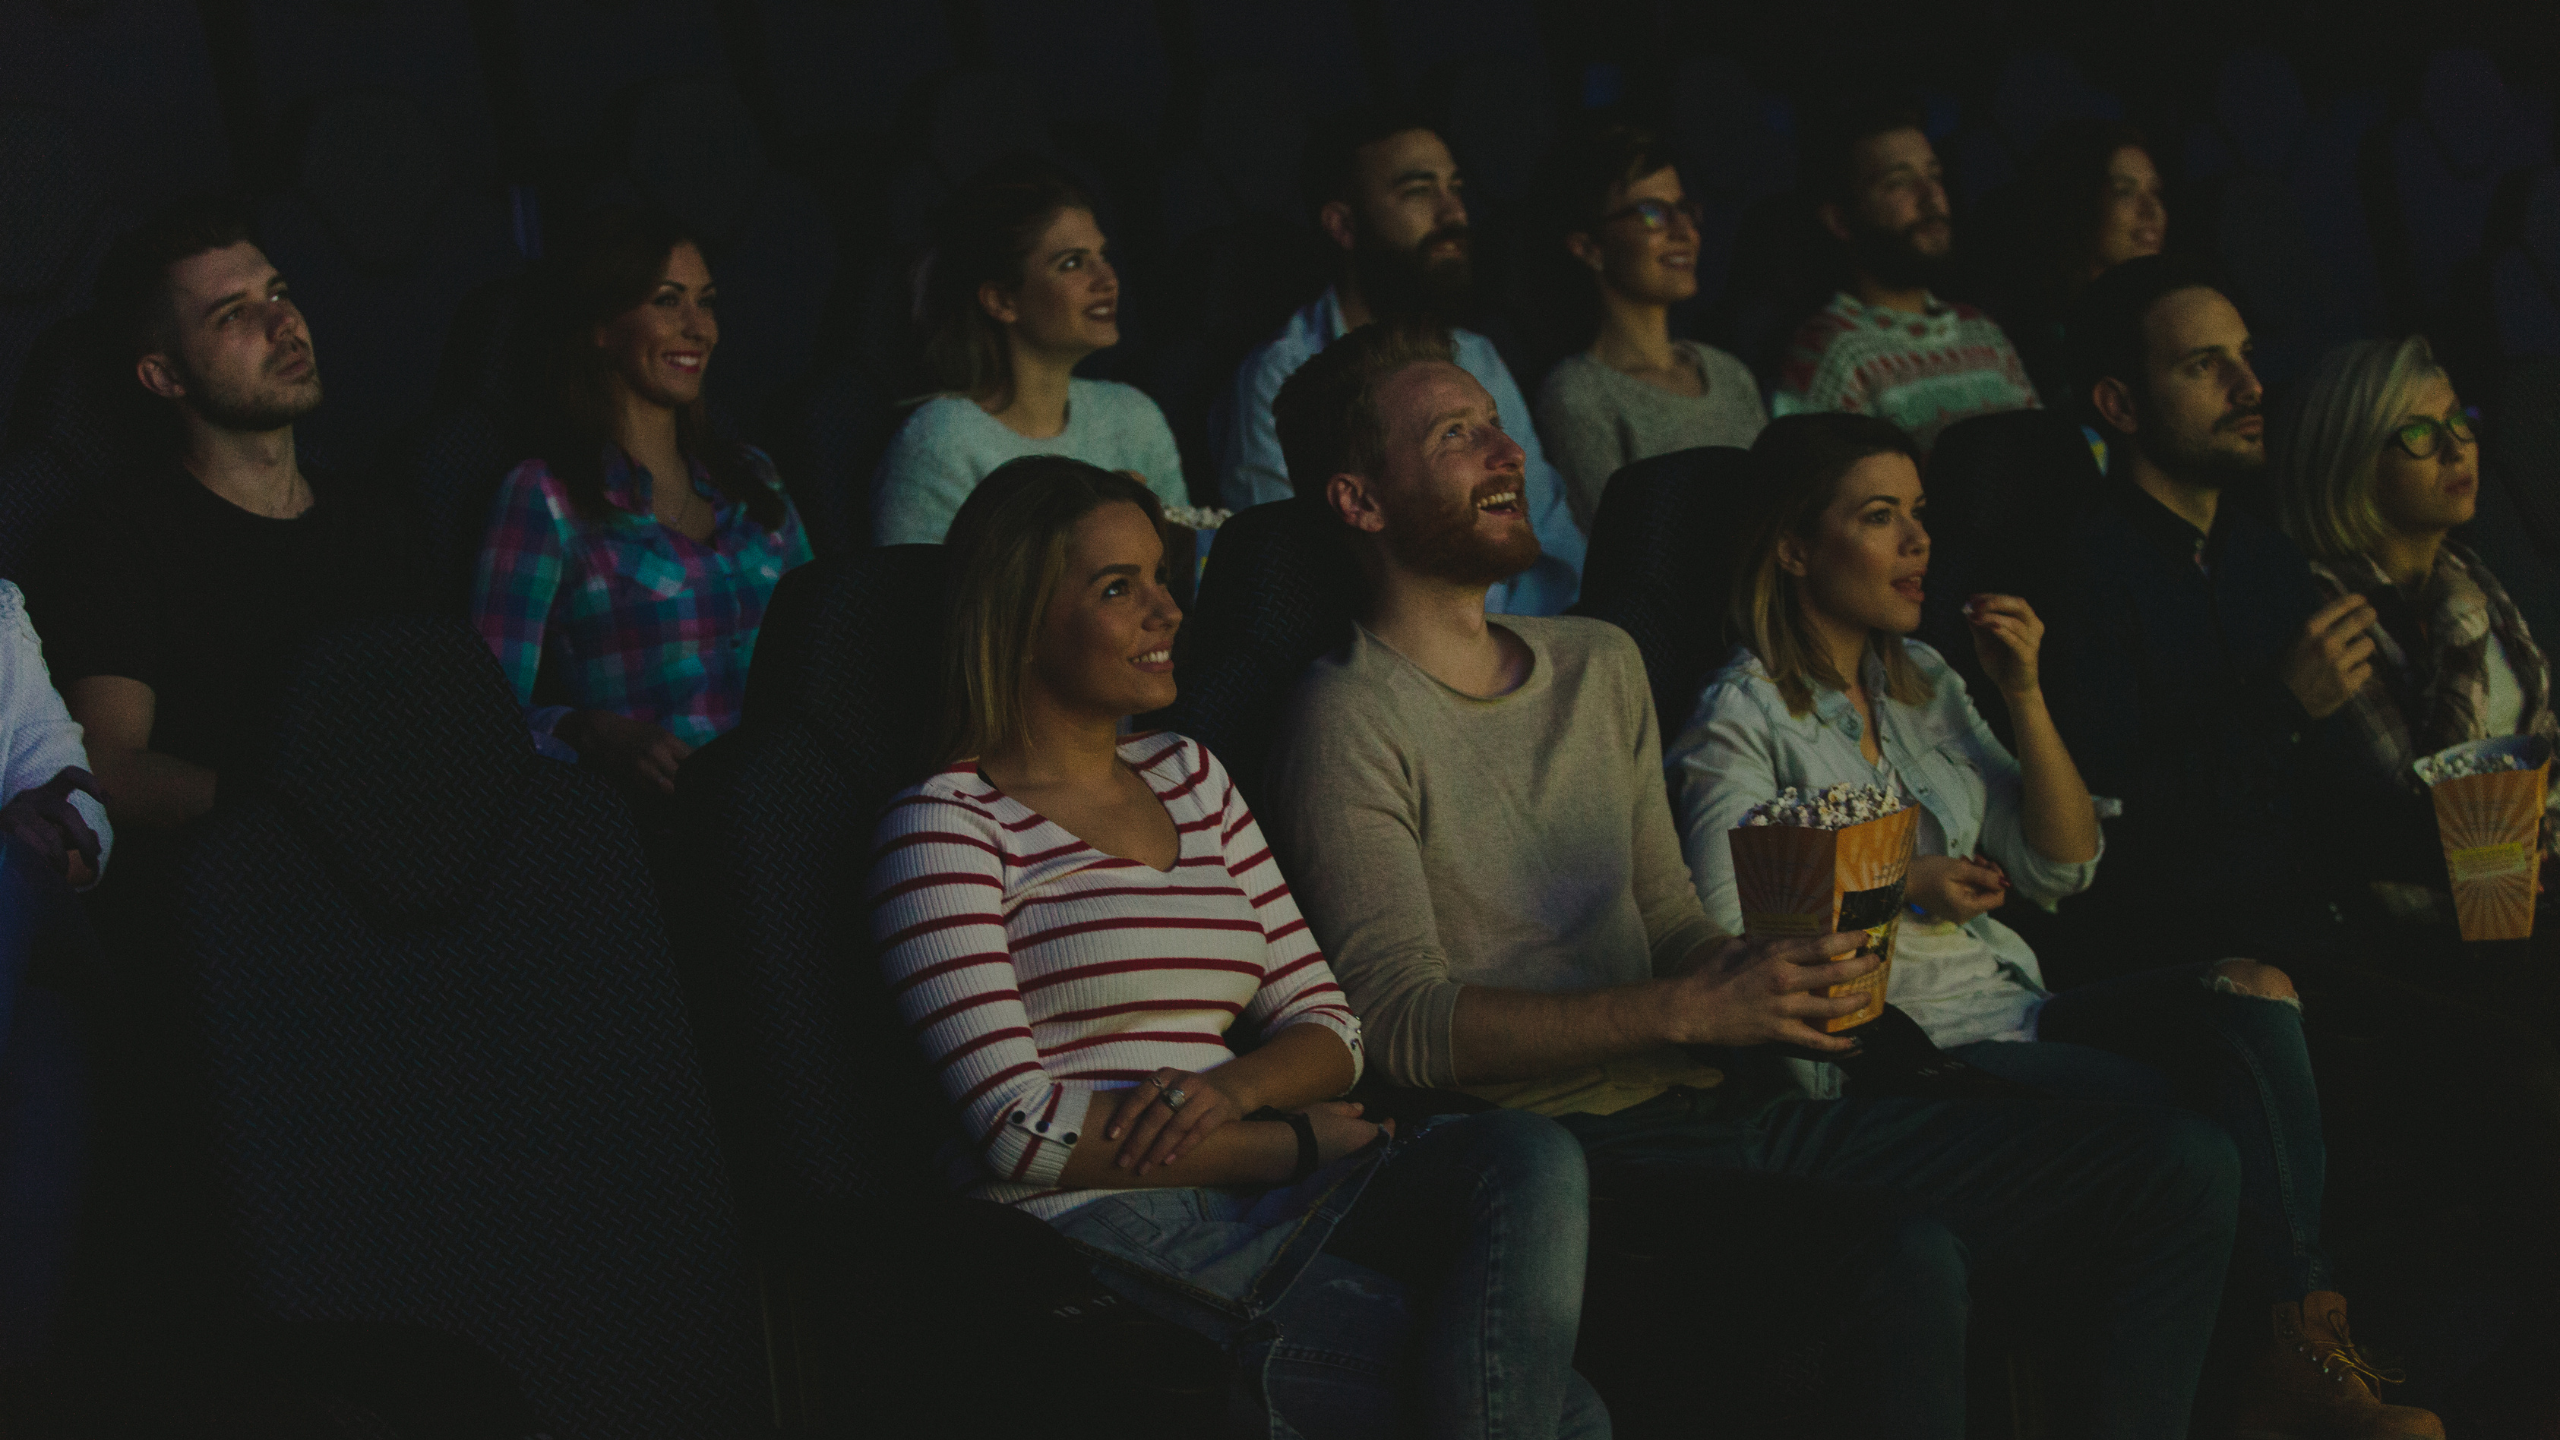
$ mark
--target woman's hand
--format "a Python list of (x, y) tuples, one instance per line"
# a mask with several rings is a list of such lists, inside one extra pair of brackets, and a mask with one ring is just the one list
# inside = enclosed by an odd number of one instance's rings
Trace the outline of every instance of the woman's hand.
[(1961, 925), (2000, 906), (2005, 900), (2007, 881), (1999, 867), (1982, 860), (1933, 855), (1912, 858), (1905, 881), (1905, 901), (1921, 908), (1932, 918)]
[(603, 770), (666, 794), (673, 795), (677, 766), (693, 749), (654, 724), (602, 710), (577, 710), (562, 718), (554, 729), (559, 738)]
[(2046, 627), (2026, 601), (2014, 596), (1984, 594), (1972, 596), (1963, 610), (1971, 628), (1978, 657), (1987, 675), (2005, 697), (2018, 697), (2040, 692), (2039, 651)]
[(95, 873), (101, 850), (100, 841), (70, 799), (73, 793), (85, 793), (102, 804), (106, 803), (95, 778), (82, 767), (66, 766), (45, 783), (22, 790), (0, 809), (0, 834), (19, 839), (72, 884), (82, 884)]
[[(1124, 1141), (1114, 1163), (1143, 1175), (1158, 1166), (1172, 1163), (1210, 1134), (1238, 1120), (1254, 1108), (1232, 1092), (1214, 1073), (1183, 1072), (1166, 1066), (1129, 1090), (1111, 1116), (1105, 1138)], [(1165, 1103), (1177, 1090), (1184, 1097), (1178, 1108)]]
[(1358, 1151), (1383, 1135), (1393, 1135), (1393, 1120), (1373, 1124), (1361, 1118), (1365, 1108), (1360, 1103), (1333, 1101), (1309, 1106), (1305, 1111), (1312, 1123), (1318, 1150), (1319, 1167)]

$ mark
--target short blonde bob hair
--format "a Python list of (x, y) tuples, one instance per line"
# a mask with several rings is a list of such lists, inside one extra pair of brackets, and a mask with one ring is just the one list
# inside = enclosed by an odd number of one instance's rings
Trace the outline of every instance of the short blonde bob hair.
[[(1855, 676), (1839, 676), (1805, 616), (1803, 586), (1778, 563), (1779, 542), (1790, 535), (1809, 541), (1849, 470), (1874, 455), (1897, 454), (1918, 463), (1917, 447), (1898, 427), (1873, 416), (1822, 412), (1772, 420), (1751, 447), (1751, 508), (1736, 551), (1730, 623), (1766, 669), (1793, 715), (1806, 715), (1815, 707), (1814, 685), (1844, 691)], [(1888, 698), (1909, 706), (1927, 702), (1934, 687), (1911, 659), (1901, 636), (1876, 631), (1869, 643), (1883, 665)]]
[(2390, 532), (2375, 496), (2377, 464), (2383, 449), (2412, 408), (2419, 386), (2447, 375), (2423, 334), (2400, 340), (2359, 340), (2330, 349), (2283, 407), (2276, 428), (2273, 465), (2281, 527), (2314, 559), (2341, 560), (2367, 553)]
[(1038, 631), (1066, 569), (1068, 546), (1077, 523), (1100, 507), (1120, 501), (1137, 505), (1162, 534), (1164, 523), (1160, 502), (1147, 487), (1128, 476), (1060, 456), (1032, 456), (1009, 461), (987, 474), (961, 506), (946, 537), (948, 571), (939, 760), (947, 764), (984, 755), (1016, 738), (1024, 728), (1023, 679)]

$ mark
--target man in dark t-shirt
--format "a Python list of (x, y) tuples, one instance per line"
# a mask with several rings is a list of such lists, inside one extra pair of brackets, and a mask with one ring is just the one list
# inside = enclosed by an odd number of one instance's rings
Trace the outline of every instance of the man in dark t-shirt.
[(97, 279), (98, 309), (114, 340), (129, 347), (137, 383), (162, 401), (172, 422), (173, 450), (109, 485), (69, 517), (41, 554), (30, 587), (31, 612), (45, 641), (51, 671), (78, 723), (117, 827), (141, 833), (169, 829), (209, 810), (224, 779), (258, 763), (284, 669), (307, 640), (343, 620), (403, 605), (413, 545), (377, 496), (308, 472), (298, 461), (292, 424), (320, 403), (321, 385), (307, 323), (235, 208), (204, 198), (174, 206), (118, 242)]

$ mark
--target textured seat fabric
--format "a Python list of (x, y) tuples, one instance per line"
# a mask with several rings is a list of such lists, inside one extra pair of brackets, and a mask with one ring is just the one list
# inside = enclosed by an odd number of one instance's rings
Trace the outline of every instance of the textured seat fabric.
[(1144, 721), (1190, 735), (1218, 756), (1249, 804), (1260, 804), (1263, 779), (1288, 700), (1309, 663), (1346, 641), (1358, 611), (1361, 582), (1336, 518), (1313, 502), (1295, 498), (1248, 508), (1220, 527), (1180, 642), (1179, 697), (1173, 707)]
[(687, 927), (722, 952), (697, 982), (715, 1022), (705, 1040), (747, 1081), (737, 1092), (751, 1144), (751, 1182), (796, 1223), (812, 1223), (843, 1204), (899, 1204), (921, 1199), (938, 1178), (929, 1161), (949, 1107), (920, 1071), (913, 1042), (896, 1023), (869, 956), (864, 880), (877, 810), (890, 795), (924, 775), (938, 683), (942, 547), (918, 545), (863, 551), (801, 567), (778, 586), (761, 631), (740, 728), (687, 759), (677, 793), (706, 902)]
[(1708, 676), (1720, 665), (1732, 642), (1727, 623), (1737, 519), (1747, 480), (1748, 451), (1729, 447), (1701, 447), (1642, 460), (1619, 470), (1607, 483), (1594, 522), (1582, 596), (1573, 612), (1617, 624), (1635, 640), (1644, 660), (1665, 743), (1686, 723)]
[(274, 1321), (414, 1324), (479, 1345), (521, 1377), (527, 1399), (554, 1434), (606, 1437), (742, 1436), (765, 1430), (758, 1346), (740, 1235), (684, 1003), (638, 836), (625, 807), (600, 779), (534, 755), (501, 672), (464, 627), (408, 621), (350, 628), (320, 640), (289, 682), (267, 787), (226, 806), (196, 832), (172, 875), (167, 940), (189, 984), (217, 1195), (255, 1311)]
[(2009, 722), (2006, 707), (1992, 703), (1961, 606), (1979, 592), (2016, 594), (2049, 611), (2054, 579), (2045, 562), (2053, 555), (2052, 536), (2067, 534), (2074, 519), (2094, 498), (2102, 480), (2086, 438), (2069, 415), (2048, 409), (1977, 417), (1948, 428), (1930, 457), (1924, 478), (1932, 546), (1920, 638), (1937, 648), (1967, 684), (1987, 720), (2006, 742)]

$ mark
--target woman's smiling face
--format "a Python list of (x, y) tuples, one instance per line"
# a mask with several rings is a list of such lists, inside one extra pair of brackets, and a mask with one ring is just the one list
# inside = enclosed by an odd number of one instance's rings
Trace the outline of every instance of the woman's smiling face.
[(1043, 614), (1031, 657), (1032, 680), (1064, 709), (1116, 718), (1164, 708), (1177, 697), (1171, 648), (1183, 616), (1169, 589), (1162, 536), (1137, 503), (1117, 501), (1101, 505), (1078, 521), (1069, 542), (1065, 570)]
[(635, 394), (654, 404), (675, 409), (698, 399), (719, 334), (715, 310), (717, 290), (701, 252), (690, 241), (675, 246), (651, 295), (640, 304), (597, 328), (595, 339), (613, 373)]

